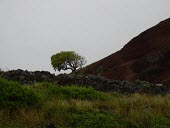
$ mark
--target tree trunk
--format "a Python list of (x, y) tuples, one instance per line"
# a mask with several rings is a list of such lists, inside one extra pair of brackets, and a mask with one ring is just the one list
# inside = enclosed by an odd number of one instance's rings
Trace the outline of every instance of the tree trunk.
[(77, 68), (73, 67), (72, 72), (73, 73), (77, 70), (75, 69)]

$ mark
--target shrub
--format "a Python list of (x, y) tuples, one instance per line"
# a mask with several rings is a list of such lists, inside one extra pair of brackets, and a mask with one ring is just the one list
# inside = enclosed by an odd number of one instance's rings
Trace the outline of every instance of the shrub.
[(44, 86), (48, 86), (48, 93), (56, 96), (60, 98), (69, 99), (74, 99), (89, 100), (105, 100), (107, 99), (107, 95), (105, 93), (101, 92), (98, 91), (91, 87), (87, 87), (86, 89), (86, 87), (76, 86), (75, 85), (71, 86), (58, 86), (54, 85), (50, 84), (52, 85), (46, 85)]
[(30, 106), (36, 104), (38, 101), (38, 96), (34, 93), (32, 89), (25, 86), (25, 87), (16, 82), (9, 81), (2, 78), (0, 78), (0, 106), (3, 107), (16, 108), (22, 106)]

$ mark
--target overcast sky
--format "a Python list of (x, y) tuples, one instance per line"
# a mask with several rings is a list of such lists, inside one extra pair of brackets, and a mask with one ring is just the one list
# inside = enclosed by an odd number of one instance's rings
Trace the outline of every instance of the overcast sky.
[(99, 60), (119, 50), (130, 40), (145, 30), (170, 17), (170, 0), (0, 0), (0, 68), (4, 70), (11, 70), (20, 68), (21, 69), (34, 71), (35, 70), (45, 70), (53, 72), (50, 60), (51, 55), (61, 51), (75, 51), (81, 55), (86, 57), (88, 64)]

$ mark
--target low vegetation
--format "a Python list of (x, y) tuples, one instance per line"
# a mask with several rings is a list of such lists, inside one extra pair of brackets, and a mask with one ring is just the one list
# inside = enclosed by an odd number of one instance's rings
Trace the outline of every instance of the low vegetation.
[(0, 127), (7, 128), (42, 128), (49, 123), (53, 123), (56, 127), (63, 128), (125, 128), (145, 128), (170, 128), (170, 95), (168, 94), (163, 96), (161, 95), (137, 94), (138, 93), (132, 94), (108, 93), (99, 92), (95, 90), (91, 87), (86, 88), (84, 87), (79, 87), (74, 85), (70, 86), (62, 86), (56, 85), (49, 83), (39, 83), (32, 85), (23, 85), (0, 78)]
[(38, 97), (33, 90), (34, 89), (24, 86), (23, 86), (16, 82), (8, 81), (4, 79), (1, 78), (0, 81), (0, 108), (5, 108), (14, 109), (18, 107), (31, 106), (32, 106), (38, 103)]

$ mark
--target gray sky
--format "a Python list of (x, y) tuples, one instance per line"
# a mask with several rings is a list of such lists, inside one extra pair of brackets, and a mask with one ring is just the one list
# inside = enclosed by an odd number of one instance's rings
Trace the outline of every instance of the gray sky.
[(170, 0), (99, 0), (0, 0), (0, 68), (4, 70), (18, 69), (18, 68), (30, 70), (45, 70), (53, 72), (50, 60), (51, 55), (61, 51), (73, 50), (86, 57), (88, 64), (99, 60), (119, 50), (131, 39), (143, 31), (170, 17)]

